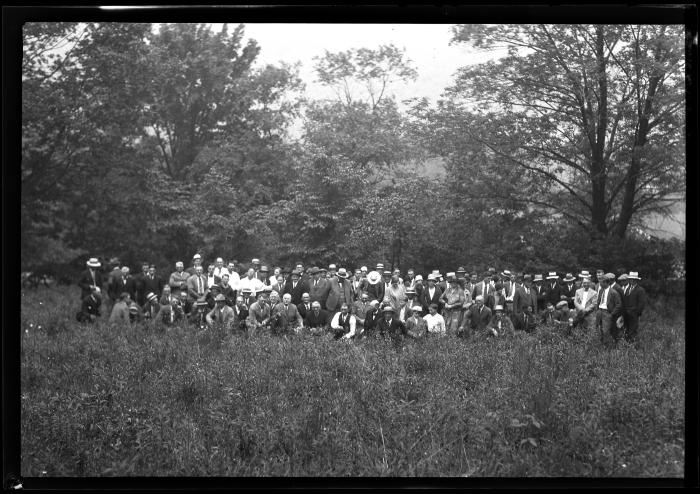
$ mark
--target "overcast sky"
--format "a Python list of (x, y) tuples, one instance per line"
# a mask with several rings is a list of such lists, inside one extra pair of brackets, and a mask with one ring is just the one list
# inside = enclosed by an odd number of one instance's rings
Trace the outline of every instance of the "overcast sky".
[(246, 23), (245, 36), (256, 40), (261, 48), (257, 63), (262, 64), (284, 62), (290, 63), (301, 62), (300, 76), (306, 84), (307, 93), (311, 98), (332, 97), (333, 93), (315, 83), (316, 76), (313, 70), (313, 56), (323, 56), (325, 50), (336, 52), (357, 48), (375, 49), (384, 44), (392, 44), (405, 51), (406, 57), (411, 60), (418, 73), (417, 80), (405, 84), (395, 84), (392, 89), (398, 101), (415, 97), (426, 97), (435, 102), (445, 87), (451, 85), (453, 75), (458, 67), (486, 60), (495, 55), (472, 51), (465, 45), (449, 45), (452, 25), (446, 24), (264, 24)]

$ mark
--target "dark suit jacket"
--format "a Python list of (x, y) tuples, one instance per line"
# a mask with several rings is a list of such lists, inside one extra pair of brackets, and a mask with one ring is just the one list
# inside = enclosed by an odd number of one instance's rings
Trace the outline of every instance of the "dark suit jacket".
[(646, 305), (646, 294), (644, 289), (639, 284), (635, 287), (631, 287), (627, 295), (623, 295), (623, 306), (626, 313), (640, 317)]
[(322, 310), (326, 305), (327, 299), (328, 299), (331, 288), (330, 282), (326, 279), (320, 278), (317, 285), (314, 286), (315, 280), (310, 280), (309, 285), (309, 293), (311, 302), (317, 301), (321, 304)]
[(533, 313), (528, 313), (522, 312), (517, 314), (515, 318), (515, 329), (522, 330), (529, 332), (536, 328), (537, 320), (537, 316)]
[(304, 320), (307, 314), (307, 313), (311, 312), (311, 302), (309, 302), (309, 307), (307, 311), (307, 307), (301, 302), (300, 303), (296, 305), (298, 311)]
[[(81, 299), (83, 299), (91, 294), (90, 286), (93, 285), (93, 280), (89, 268), (82, 272), (78, 284), (81, 289)], [(103, 285), (103, 277), (102, 272), (98, 269), (94, 269), (95, 281), (95, 286), (99, 287), (102, 291)]]
[(383, 336), (386, 335), (393, 337), (401, 335), (406, 335), (406, 328), (404, 324), (395, 316), (392, 318), (390, 323), (385, 320), (382, 315), (381, 318), (376, 321), (374, 328), (375, 333), (379, 332), (378, 333)]
[(551, 285), (553, 280), (546, 280), (545, 284), (546, 296), (546, 302), (551, 302), (554, 306), (561, 300), (562, 288), (557, 280), (553, 289)]
[(383, 279), (378, 282), (378, 283), (374, 285), (367, 283), (367, 292), (369, 295), (369, 301), (376, 300), (381, 303), (383, 300), (385, 292), (385, 285)]
[[(622, 301), (620, 296), (617, 290), (616, 291), (614, 287), (608, 290), (607, 305), (607, 309), (611, 314), (614, 319), (622, 315), (623, 310)], [(601, 289), (597, 302), (597, 306), (599, 306), (605, 289)]]
[(546, 308), (547, 297), (547, 293), (546, 286), (542, 284), (539, 294), (536, 286), (533, 286), (533, 290), (535, 291), (536, 295), (537, 312), (539, 313), (545, 310)]
[(246, 329), (246, 321), (248, 317), (249, 313), (248, 308), (244, 307), (240, 308), (240, 311), (235, 305), (232, 307), (234, 314), (234, 320), (233, 327), (240, 330), (245, 331)]
[(376, 323), (378, 319), (382, 317), (382, 313), (375, 308), (369, 308), (365, 314), (364, 330), (369, 334), (375, 329)]
[(164, 286), (165, 282), (161, 277), (155, 274), (153, 279), (151, 279), (147, 276), (145, 277), (144, 284), (145, 289), (144, 292), (146, 295), (151, 292), (155, 294), (160, 297)]
[(334, 313), (340, 310), (341, 289), (341, 285), (338, 279), (342, 280), (342, 296), (344, 297), (344, 301), (348, 303), (348, 304), (351, 309), (354, 301), (352, 286), (350, 282), (341, 278), (333, 278), (330, 282), (330, 288), (329, 295), (327, 299), (326, 309)]
[(528, 295), (525, 290), (524, 286), (516, 289), (516, 291), (513, 300), (513, 310), (515, 314), (519, 314), (523, 312), (528, 305), (532, 307), (533, 313), (536, 313), (536, 292), (534, 292), (532, 287), (531, 287)]
[(485, 287), (483, 281), (483, 280), (479, 282), (475, 285), (475, 286), (472, 293), (472, 298), (473, 300), (477, 297), (475, 296), (482, 295), (484, 298), (485, 303), (487, 298), (487, 296), (483, 294), (485, 291), (489, 293), (493, 290), (496, 289), (490, 286), (490, 285)]
[(135, 300), (136, 289), (136, 285), (135, 281), (131, 275), (128, 275), (125, 283), (123, 276), (117, 279), (115, 283), (115, 289), (117, 296), (124, 292), (129, 293), (132, 300)]
[(301, 302), (303, 293), (309, 293), (309, 286), (307, 281), (299, 280), (295, 288), (291, 288), (293, 284), (291, 279), (288, 279), (285, 284), (284, 289), (284, 293), (289, 293), (292, 297), (292, 303), (298, 306)]
[[(574, 282), (571, 283), (571, 287), (569, 290), (569, 284), (564, 282), (561, 286), (561, 295), (565, 295), (569, 308), (574, 308), (574, 304), (573, 300), (574, 300), (577, 288)], [(556, 305), (556, 303), (553, 304)]]
[(313, 310), (313, 309), (307, 313), (304, 319), (304, 323), (305, 327), (312, 328), (326, 328), (329, 326), (330, 322), (327, 311), (321, 309), (317, 316)]
[(431, 299), (429, 292), (429, 287), (425, 287), (422, 293), (422, 297), (421, 304), (423, 307), (424, 314), (428, 314), (429, 305), (433, 303), (438, 304), (438, 313), (442, 310), (443, 305), (441, 301), (442, 292), (436, 284), (435, 291)]
[(476, 303), (471, 305), (467, 312), (466, 321), (468, 321), (469, 327), (473, 330), (484, 330), (488, 326), (490, 322), (492, 317), (492, 313), (489, 307), (484, 305), (480, 312)]

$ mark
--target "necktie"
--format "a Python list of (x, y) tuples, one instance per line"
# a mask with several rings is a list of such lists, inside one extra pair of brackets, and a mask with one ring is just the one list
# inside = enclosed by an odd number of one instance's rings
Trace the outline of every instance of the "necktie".
[(200, 294), (203, 293), (203, 285), (202, 278), (200, 275), (198, 278), (198, 291)]
[(310, 309), (309, 304), (306, 304), (305, 306), (307, 311)]
[(92, 279), (93, 281), (93, 285), (96, 285), (95, 278), (95, 274), (94, 270), (90, 270)]

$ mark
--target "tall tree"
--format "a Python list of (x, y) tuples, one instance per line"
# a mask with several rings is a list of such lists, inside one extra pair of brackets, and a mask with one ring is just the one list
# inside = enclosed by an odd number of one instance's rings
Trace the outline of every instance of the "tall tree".
[[(466, 25), (455, 27), (453, 41), (487, 49), (507, 47), (507, 55), (488, 63), (462, 68), (450, 93), (448, 120), (459, 116), (458, 130), (482, 162), (473, 163), (468, 173), (477, 178), (493, 172), (505, 180), (482, 180), (484, 192), (500, 200), (508, 200), (556, 213), (584, 227), (594, 236), (624, 237), (630, 225), (652, 211), (662, 212), (684, 194), (685, 164), (684, 139), (684, 56), (682, 27), (665, 25), (622, 26), (594, 25)], [(512, 170), (519, 176), (517, 182), (509, 181)]]

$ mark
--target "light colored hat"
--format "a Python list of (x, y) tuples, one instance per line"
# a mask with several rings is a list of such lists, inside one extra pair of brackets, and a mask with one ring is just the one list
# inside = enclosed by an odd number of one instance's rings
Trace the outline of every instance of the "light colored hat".
[(257, 258), (253, 258), (251, 262), (253, 264), (259, 264), (260, 262), (261, 261)]
[(434, 274), (432, 273), (428, 275), (427, 278), (428, 281), (435, 281), (436, 278)]
[(367, 266), (363, 266), (359, 269), (363, 272), (367, 272), (368, 270)]
[(252, 293), (252, 292), (251, 288), (247, 287), (245, 287), (240, 291), (243, 293)]
[(457, 269), (457, 273), (466, 273), (465, 269), (464, 267), (460, 267)]
[(157, 297), (155, 293), (151, 292), (149, 294), (148, 292), (147, 299), (148, 301), (152, 301), (157, 300)]
[(562, 300), (556, 304), (556, 308), (559, 309), (564, 308), (562, 307), (568, 306), (568, 302), (566, 300)]
[(346, 279), (348, 276), (347, 272), (345, 268), (340, 268), (336, 274), (339, 277)]
[(566, 277), (562, 280), (565, 282), (569, 282), (574, 281), (576, 280), (576, 276), (575, 278), (572, 273), (567, 273)]
[(374, 285), (378, 283), (381, 279), (381, 275), (376, 271), (372, 271), (368, 273), (367, 278), (369, 284)]
[(204, 306), (208, 305), (204, 297), (199, 297), (201, 298), (198, 298), (195, 304), (195, 305), (200, 306)]
[(261, 265), (260, 272), (269, 272), (269, 270), (267, 266), (263, 265), (262, 267)]
[(384, 267), (383, 263), (377, 263), (376, 269), (379, 270), (383, 270), (384, 268)]
[(271, 286), (267, 285), (263, 288), (263, 292), (271, 293), (273, 291)]
[(137, 304), (136, 303), (132, 303), (129, 307), (129, 312), (132, 313), (137, 313), (139, 312), (139, 308)]
[(511, 271), (507, 270), (504, 270), (501, 274), (501, 276), (510, 278), (512, 275)]
[(410, 294), (414, 294), (416, 293), (414, 288), (410, 287), (408, 287), (405, 292), (407, 296), (408, 295)]
[(433, 274), (436, 276), (440, 276), (440, 271), (438, 270), (433, 270), (432, 273)]
[(480, 301), (479, 300), (483, 301), (483, 296), (481, 295), (477, 295), (475, 299), (476, 301)]
[(214, 300), (217, 302), (223, 301), (224, 302), (227, 300), (223, 294), (218, 294), (215, 298)]
[(590, 275), (589, 271), (585, 270), (582, 270), (580, 274), (578, 275), (581, 279), (582, 278), (590, 277)]
[(535, 282), (540, 281), (544, 281), (542, 275), (540, 274), (535, 274), (534, 279), (533, 281)]
[(90, 258), (86, 263), (88, 267), (99, 268), (101, 265), (100, 261), (96, 258)]
[(177, 261), (175, 264), (176, 268), (177, 267), (179, 266), (184, 267), (184, 263), (181, 261)]
[(423, 279), (422, 274), (421, 276), (420, 274), (415, 276), (415, 281), (423, 281)]
[(628, 279), (634, 279), (639, 280), (641, 279), (638, 274), (638, 272), (632, 272), (632, 271), (627, 275)]
[(613, 282), (616, 278), (616, 276), (612, 273), (607, 273), (603, 276), (608, 280), (613, 280)]
[(198, 253), (193, 256), (193, 260), (196, 259), (201, 259), (201, 255)]
[(621, 281), (628, 280), (629, 276), (628, 275), (623, 273), (622, 275), (618, 277), (618, 280)]
[(392, 272), (388, 270), (384, 270), (383, 272), (383, 276), (388, 276), (386, 275), (391, 276), (392, 274)]
[(556, 272), (549, 272), (547, 278), (545, 279), (557, 279), (559, 278)]
[(410, 309), (414, 312), (422, 312), (422, 306), (418, 305), (414, 306)]
[(503, 311), (503, 306), (499, 304), (495, 306), (494, 311)]
[(383, 307), (383, 312), (395, 312), (395, 309), (390, 305)]
[(584, 277), (582, 278), (582, 282), (589, 282), (591, 281), (591, 277), (589, 275), (588, 277)]
[(454, 278), (456, 279), (456, 273), (454, 272), (448, 272), (447, 271), (446, 276), (447, 279)]
[(330, 264), (328, 268), (329, 269), (336, 269), (336, 265), (334, 264)]

